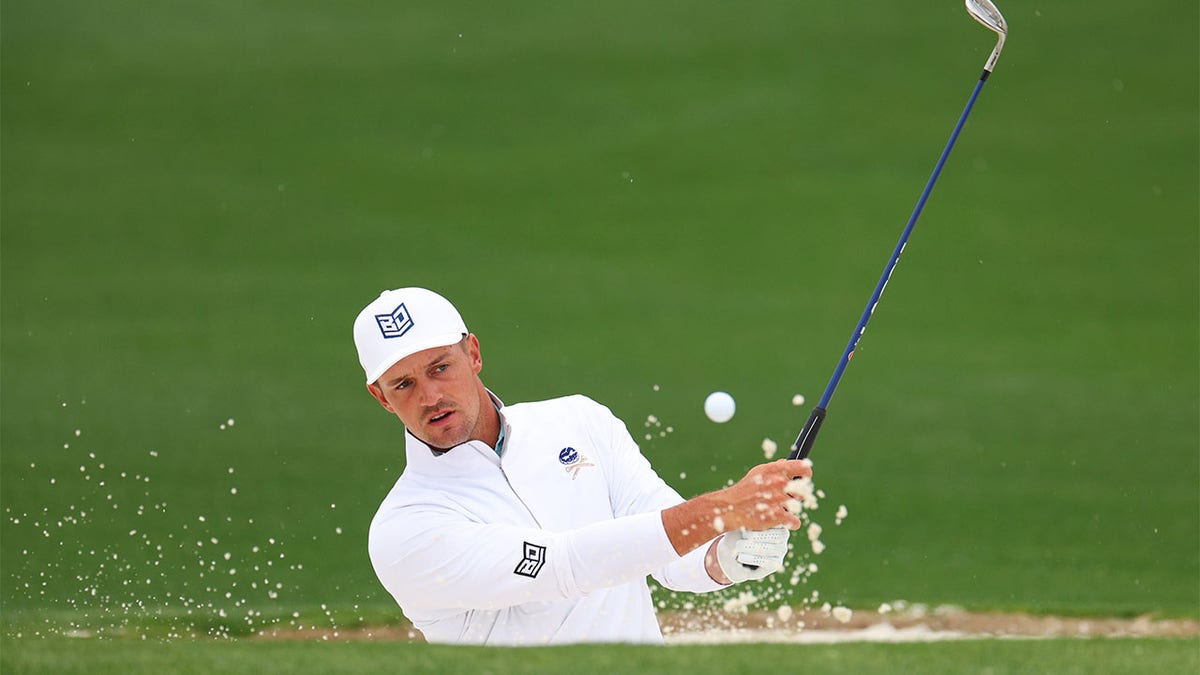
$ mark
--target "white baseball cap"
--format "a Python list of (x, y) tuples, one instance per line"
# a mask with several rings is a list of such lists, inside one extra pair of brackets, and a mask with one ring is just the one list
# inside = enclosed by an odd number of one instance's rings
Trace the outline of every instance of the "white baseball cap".
[(441, 295), (423, 288), (410, 287), (385, 291), (359, 313), (354, 323), (354, 338), (360, 361), (368, 384), (374, 383), (392, 366), (409, 355), (428, 349), (456, 344), (469, 332), (455, 307)]

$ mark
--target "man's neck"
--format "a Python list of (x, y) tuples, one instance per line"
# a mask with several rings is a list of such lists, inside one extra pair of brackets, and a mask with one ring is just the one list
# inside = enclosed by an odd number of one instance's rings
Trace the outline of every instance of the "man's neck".
[(498, 450), (497, 445), (500, 439), (501, 429), (499, 410), (499, 405), (481, 384), (480, 420), (477, 439), (485, 443), (495, 450)]

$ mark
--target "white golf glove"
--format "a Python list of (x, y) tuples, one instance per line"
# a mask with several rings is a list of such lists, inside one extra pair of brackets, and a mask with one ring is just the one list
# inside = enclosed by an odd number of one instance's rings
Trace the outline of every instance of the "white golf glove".
[(741, 529), (725, 533), (717, 545), (717, 561), (723, 573), (734, 583), (761, 579), (783, 568), (783, 561), (788, 549), (789, 530), (783, 526), (777, 526), (763, 531), (749, 531)]

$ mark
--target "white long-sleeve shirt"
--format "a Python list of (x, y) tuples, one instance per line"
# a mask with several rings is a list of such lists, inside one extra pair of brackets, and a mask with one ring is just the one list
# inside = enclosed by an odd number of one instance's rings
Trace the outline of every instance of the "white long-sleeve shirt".
[(721, 588), (704, 570), (705, 545), (680, 558), (667, 538), (660, 512), (684, 500), (653, 471), (623, 424), (608, 409), (581, 395), (501, 407), (502, 457), (484, 442), (472, 441), (440, 454), (406, 432), (407, 467), (376, 513), (369, 532), (369, 554), (378, 578), (429, 642), (504, 645), (615, 641), (662, 643), (646, 579), (648, 574), (672, 590), (705, 592)]

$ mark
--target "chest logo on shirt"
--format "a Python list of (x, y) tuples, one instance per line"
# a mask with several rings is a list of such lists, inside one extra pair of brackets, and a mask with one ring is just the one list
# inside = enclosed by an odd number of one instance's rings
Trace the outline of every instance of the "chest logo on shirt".
[(546, 559), (546, 547), (534, 544), (524, 541), (523, 558), (514, 570), (514, 574), (532, 578), (536, 578), (544, 564)]
[(565, 447), (560, 452), (558, 456), (560, 463), (564, 464), (564, 468), (571, 476), (572, 480), (575, 480), (582, 469), (588, 467), (596, 466), (588, 460), (588, 458), (572, 447)]

